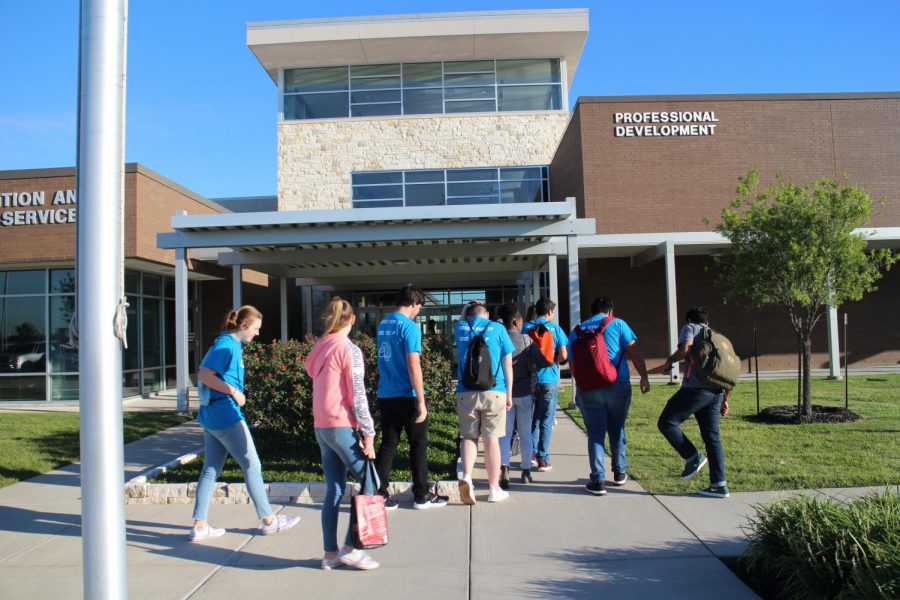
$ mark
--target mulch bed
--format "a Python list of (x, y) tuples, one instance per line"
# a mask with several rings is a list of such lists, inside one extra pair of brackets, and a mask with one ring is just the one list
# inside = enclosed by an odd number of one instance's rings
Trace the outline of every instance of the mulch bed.
[(812, 415), (808, 417), (798, 415), (798, 409), (796, 405), (790, 406), (776, 406), (763, 409), (759, 414), (751, 419), (760, 422), (774, 424), (826, 423), (838, 423), (862, 420), (863, 417), (842, 407), (832, 407), (816, 405), (812, 405)]

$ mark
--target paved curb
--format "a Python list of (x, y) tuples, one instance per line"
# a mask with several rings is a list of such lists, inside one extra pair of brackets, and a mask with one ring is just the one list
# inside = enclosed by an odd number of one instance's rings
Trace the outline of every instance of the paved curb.
[[(154, 467), (127, 481), (124, 486), (125, 504), (192, 504), (196, 495), (197, 483), (153, 483), (151, 480), (173, 468), (183, 465), (202, 455), (204, 451), (201, 447), (161, 465)], [(264, 485), (270, 502), (281, 504), (320, 504), (324, 499), (326, 491), (325, 482), (273, 482)], [(220, 483), (216, 484), (211, 502), (217, 504), (246, 504), (251, 502), (245, 483)], [(413, 501), (412, 482), (391, 482), (388, 488), (390, 495), (400, 501)], [(451, 502), (460, 502), (457, 480), (436, 481), (437, 494), (449, 497)], [(360, 487), (358, 483), (347, 482), (342, 501), (349, 502), (349, 497), (359, 492)]]

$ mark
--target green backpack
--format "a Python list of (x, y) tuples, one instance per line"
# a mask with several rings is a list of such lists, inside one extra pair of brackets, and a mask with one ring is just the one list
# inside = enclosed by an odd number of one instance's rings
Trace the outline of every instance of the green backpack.
[(740, 358), (736, 355), (732, 343), (723, 335), (704, 325), (702, 331), (695, 336), (691, 348), (691, 361), (697, 377), (704, 384), (712, 388), (723, 390), (732, 390), (738, 381), (741, 365)]

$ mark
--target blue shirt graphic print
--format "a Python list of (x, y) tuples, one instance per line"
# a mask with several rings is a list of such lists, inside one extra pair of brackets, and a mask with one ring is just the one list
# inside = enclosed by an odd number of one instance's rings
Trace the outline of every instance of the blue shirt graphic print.
[[(638, 339), (632, 329), (624, 320), (616, 318), (613, 322), (608, 325), (603, 334), (610, 360), (614, 366), (619, 364), (617, 382), (629, 382), (630, 374), (627, 357), (623, 355), (626, 347)], [(580, 324), (582, 330), (594, 331), (601, 327), (608, 315), (596, 314)], [(576, 336), (574, 330), (569, 339), (569, 351), (571, 354), (571, 344)]]
[(415, 390), (410, 379), (407, 360), (407, 353), (421, 353), (421, 331), (418, 325), (406, 316), (398, 312), (387, 314), (379, 325), (377, 333), (378, 360), (379, 378), (377, 395), (382, 398), (405, 397), (416, 397)]
[[(554, 351), (557, 356), (562, 346), (567, 345), (568, 339), (563, 329), (551, 321), (539, 316), (538, 318), (528, 321), (523, 326), (522, 333), (527, 335), (529, 331), (535, 328), (540, 324), (544, 324), (553, 336), (554, 342)], [(537, 384), (549, 384), (556, 383), (560, 380), (559, 371), (559, 365), (555, 364), (544, 368), (537, 369), (536, 380)]]
[(474, 336), (482, 333), (491, 355), (491, 367), (496, 379), (495, 386), (488, 391), (501, 392), (505, 393), (507, 389), (504, 370), (500, 366), (502, 359), (515, 351), (515, 347), (502, 323), (492, 322), (485, 318), (475, 317), (470, 323), (464, 320), (458, 323), (455, 331), (458, 353), (457, 392), (476, 391), (464, 387), (462, 383), (462, 373), (469, 344)]
[[(243, 393), (244, 389), (244, 364), (242, 354), (242, 347), (239, 341), (229, 333), (222, 333), (216, 339), (204, 357), (200, 366), (210, 369), (216, 373), (219, 378)], [(210, 402), (208, 406), (202, 406), (198, 415), (198, 419), (205, 428), (215, 430), (223, 430), (244, 419), (240, 408), (232, 397), (210, 388)]]

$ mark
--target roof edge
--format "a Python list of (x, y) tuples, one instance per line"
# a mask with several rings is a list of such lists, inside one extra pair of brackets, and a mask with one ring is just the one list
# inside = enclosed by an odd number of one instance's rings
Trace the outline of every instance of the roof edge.
[(825, 100), (883, 99), (893, 99), (900, 98), (900, 91), (888, 91), (884, 92), (847, 92), (825, 93), (771, 93), (749, 94), (709, 94), (687, 95), (644, 95), (622, 96), (582, 96), (577, 99), (576, 106), (583, 103), (654, 102), (674, 102), (733, 101), (753, 101), (766, 100), (770, 101)]

